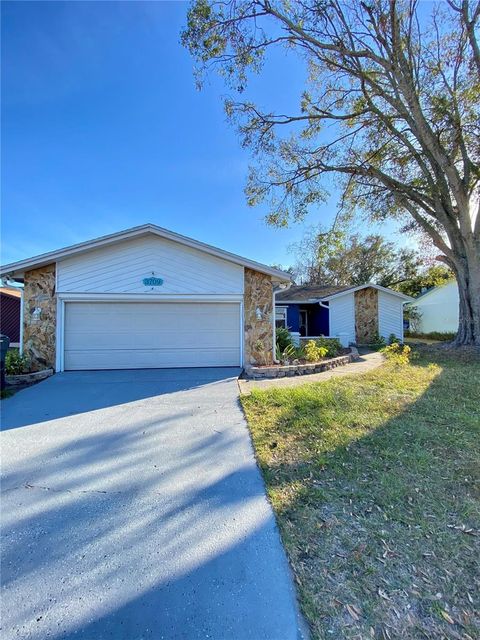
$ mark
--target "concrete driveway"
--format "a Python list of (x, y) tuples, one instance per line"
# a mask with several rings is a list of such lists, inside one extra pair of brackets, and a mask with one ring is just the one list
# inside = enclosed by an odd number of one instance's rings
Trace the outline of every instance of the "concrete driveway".
[(3, 639), (139, 639), (286, 640), (301, 638), (292, 580), (274, 520), (255, 461), (245, 421), (239, 405), (236, 369), (180, 369), (174, 370), (75, 372), (59, 374), (2, 402), (2, 537)]

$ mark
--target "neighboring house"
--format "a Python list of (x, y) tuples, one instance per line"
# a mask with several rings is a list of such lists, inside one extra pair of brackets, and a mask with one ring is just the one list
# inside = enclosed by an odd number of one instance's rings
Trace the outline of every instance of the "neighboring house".
[(343, 345), (353, 344), (367, 344), (373, 342), (377, 334), (387, 339), (392, 334), (403, 341), (403, 304), (413, 298), (392, 290), (373, 284), (369, 284), (353, 287), (339, 287), (310, 285), (304, 286), (293, 286), (276, 294), (276, 326), (283, 326), (288, 328), (294, 336), (309, 337), (329, 336), (339, 337)]
[(69, 370), (222, 366), (239, 366), (258, 363), (271, 363), (274, 357), (274, 326), (273, 289), (291, 282), (289, 274), (166, 230), (150, 223), (1, 267), (1, 274), (24, 284), (23, 350), (32, 360), (35, 368), (52, 367), (58, 371)]
[(458, 330), (459, 316), (459, 303), (458, 286), (456, 281), (453, 280), (441, 286), (435, 287), (422, 294), (407, 306), (415, 309), (419, 312), (420, 316), (419, 320), (415, 322), (415, 329), (418, 333), (441, 332), (455, 332)]
[(9, 337), (10, 341), (10, 346), (18, 348), (20, 346), (21, 334), (20, 325), (21, 327), (21, 292), (18, 288), (4, 286), (0, 288), (0, 333)]

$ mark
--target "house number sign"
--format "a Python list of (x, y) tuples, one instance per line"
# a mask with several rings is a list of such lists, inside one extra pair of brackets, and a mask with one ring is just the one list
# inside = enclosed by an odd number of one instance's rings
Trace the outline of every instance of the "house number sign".
[(148, 277), (143, 279), (143, 284), (146, 286), (162, 286), (164, 282), (162, 278), (155, 277), (151, 276), (153, 277)]

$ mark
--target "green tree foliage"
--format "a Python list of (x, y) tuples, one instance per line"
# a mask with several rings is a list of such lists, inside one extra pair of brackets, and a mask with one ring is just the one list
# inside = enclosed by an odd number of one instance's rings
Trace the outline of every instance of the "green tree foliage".
[(418, 277), (423, 261), (415, 251), (403, 248), (398, 250), (393, 242), (389, 242), (379, 235), (370, 235), (362, 238), (359, 234), (348, 235), (343, 231), (326, 232), (313, 228), (308, 231), (300, 242), (292, 246), (296, 259), (295, 275), (298, 280), (310, 284), (352, 285), (356, 286), (370, 282), (387, 287), (393, 287)]
[(454, 274), (448, 267), (441, 265), (433, 265), (421, 271), (416, 275), (399, 283), (395, 288), (399, 291), (408, 295), (415, 297), (419, 295), (423, 292), (434, 287), (443, 285), (454, 279)]
[[(334, 175), (343, 189), (342, 203), (352, 211), (364, 210), (377, 219), (400, 218), (410, 227), (427, 234), (456, 276), (460, 295), (460, 318), (457, 344), (480, 343), (480, 222), (479, 199), (480, 165), (480, 48), (477, 37), (480, 18), (480, 1), (461, 0), (427, 3), (410, 0), (222, 0), (194, 0), (182, 39), (195, 58), (199, 80), (206, 69), (217, 68), (234, 94), (226, 103), (227, 114), (238, 127), (243, 144), (251, 149), (256, 160), (247, 184), (248, 202), (253, 205), (265, 201), (270, 205), (269, 222), (280, 226), (301, 218), (325, 197), (325, 187)], [(284, 113), (275, 105), (254, 105), (245, 95), (250, 74), (261, 74), (269, 49), (280, 47), (304, 62), (309, 73), (295, 113)], [(288, 69), (282, 69), (279, 80), (288, 92)]]

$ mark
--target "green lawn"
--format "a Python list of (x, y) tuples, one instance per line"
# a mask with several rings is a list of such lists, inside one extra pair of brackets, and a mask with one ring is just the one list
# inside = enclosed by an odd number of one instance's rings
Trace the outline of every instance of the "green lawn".
[(363, 376), (339, 378), (295, 388), (255, 391), (242, 399), (260, 464), (295, 575), (303, 611), (310, 624), (313, 638), (480, 638), (479, 596), (480, 514), (478, 485), (480, 437), (480, 358), (472, 356), (457, 357), (435, 348), (415, 357), (412, 364), (404, 366), (389, 364)]

